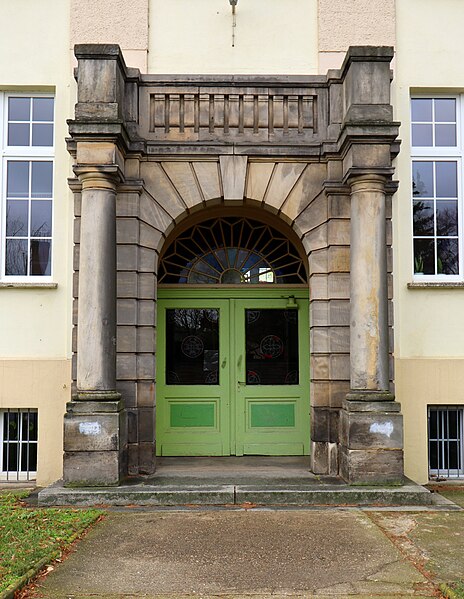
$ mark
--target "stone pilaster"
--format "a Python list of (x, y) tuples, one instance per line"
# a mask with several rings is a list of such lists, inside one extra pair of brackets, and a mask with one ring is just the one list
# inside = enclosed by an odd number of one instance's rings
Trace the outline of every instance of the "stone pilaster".
[(350, 180), (351, 190), (350, 331), (350, 379), (351, 391), (347, 395), (342, 407), (340, 426), (340, 471), (343, 478), (350, 483), (401, 483), (403, 475), (403, 451), (402, 418), (399, 405), (389, 390), (389, 367), (387, 270), (385, 200), (385, 178), (374, 174), (354, 177)]
[(121, 396), (116, 390), (116, 185), (118, 178), (118, 168), (115, 164), (74, 168), (82, 185), (82, 201), (80, 234), (78, 326), (77, 353), (77, 393), (67, 407), (64, 428), (65, 437), (64, 478), (66, 484), (83, 486), (102, 485), (117, 485), (122, 475), (126, 441)]

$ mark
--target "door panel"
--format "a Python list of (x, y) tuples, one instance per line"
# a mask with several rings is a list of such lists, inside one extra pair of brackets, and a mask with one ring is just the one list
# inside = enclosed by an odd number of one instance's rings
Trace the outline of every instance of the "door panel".
[(235, 305), (237, 369), (236, 406), (236, 455), (250, 454), (275, 455), (299, 455), (309, 453), (309, 347), (308, 300), (298, 300), (298, 308), (287, 308), (287, 299), (265, 300), (236, 300)]
[(159, 336), (157, 394), (157, 455), (300, 455), (309, 453), (309, 344), (308, 301), (299, 299), (297, 308), (287, 308), (287, 299), (159, 300), (158, 332)]
[(158, 330), (161, 347), (158, 352), (157, 409), (157, 454), (162, 455), (230, 455), (229, 414), (230, 410), (229, 393), (229, 344), (228, 339), (229, 317), (229, 302), (225, 300), (210, 301), (206, 300), (159, 300), (159, 313)]

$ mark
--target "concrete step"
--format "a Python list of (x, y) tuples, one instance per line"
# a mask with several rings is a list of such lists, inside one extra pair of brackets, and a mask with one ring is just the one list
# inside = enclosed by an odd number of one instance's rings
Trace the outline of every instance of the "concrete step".
[(38, 495), (39, 506), (73, 505), (78, 506), (125, 506), (129, 505), (146, 506), (183, 506), (200, 505), (209, 506), (255, 504), (265, 506), (325, 506), (425, 506), (434, 504), (434, 495), (423, 487), (408, 481), (404, 485), (395, 487), (361, 486), (351, 486), (338, 483), (330, 484), (314, 480), (309, 483), (278, 484), (268, 480), (264, 483), (252, 484), (226, 484), (214, 481), (197, 483), (190, 479), (184, 480), (177, 479), (156, 484), (128, 484), (110, 488), (106, 487), (68, 488), (60, 481), (40, 491)]

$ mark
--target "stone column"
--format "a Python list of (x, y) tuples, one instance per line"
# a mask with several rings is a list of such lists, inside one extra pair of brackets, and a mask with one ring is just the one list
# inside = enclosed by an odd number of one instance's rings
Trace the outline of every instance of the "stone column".
[(78, 486), (117, 485), (123, 472), (123, 461), (125, 441), (121, 396), (116, 390), (116, 188), (118, 169), (116, 165), (76, 167), (75, 171), (82, 185), (82, 202), (79, 265), (77, 371), (77, 393), (68, 405), (65, 418), (64, 461), (64, 479), (66, 484)]
[(351, 190), (351, 203), (350, 290), (350, 373), (352, 390), (373, 391), (389, 391), (388, 336), (388, 307), (385, 216), (385, 178), (374, 175), (367, 175), (353, 178), (350, 182)]
[(349, 181), (351, 188), (350, 306), (350, 367), (351, 391), (346, 396), (341, 414), (341, 445), (340, 468), (342, 478), (351, 483), (401, 483), (403, 475), (402, 428), (402, 418), (399, 404), (394, 401), (394, 396), (389, 389), (389, 348), (386, 240), (385, 199), (385, 177), (373, 174), (354, 176)]
[(108, 399), (108, 393), (114, 393), (116, 386), (116, 225), (115, 178), (101, 172), (82, 172), (79, 177), (82, 184), (82, 197), (79, 272), (78, 345), (77, 378), (78, 397), (82, 399), (88, 392), (95, 398), (99, 396)]

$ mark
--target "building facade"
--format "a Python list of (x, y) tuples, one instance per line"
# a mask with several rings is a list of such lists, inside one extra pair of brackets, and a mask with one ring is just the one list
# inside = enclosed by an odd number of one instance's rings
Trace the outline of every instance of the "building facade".
[[(434, 33), (436, 10), (430, 2), (353, 2), (350, 9), (336, 0), (245, 1), (233, 6), (226, 0), (136, 0), (129, 2), (47, 1), (35, 15), (26, 1), (14, 9), (0, 5), (3, 19), (30, 27), (22, 43), (5, 38), (0, 67), (2, 226), (0, 405), (3, 479), (34, 478), (40, 486), (62, 477), (69, 484), (117, 484), (124, 476), (154, 473), (157, 455), (311, 455), (312, 472), (339, 475), (351, 483), (399, 482), (404, 474), (417, 481), (463, 475), (460, 327), (459, 295), (463, 285), (461, 240), (462, 154), (460, 83), (453, 66), (462, 51), (456, 37)], [(447, 22), (459, 22), (459, 9), (446, 0), (439, 8)]]

